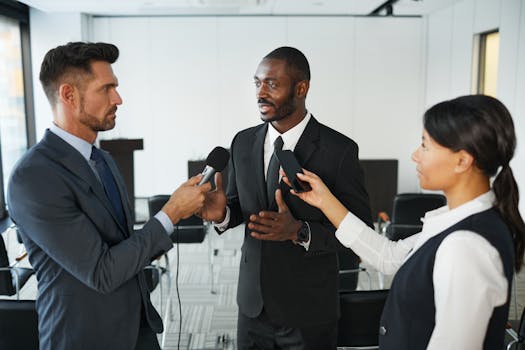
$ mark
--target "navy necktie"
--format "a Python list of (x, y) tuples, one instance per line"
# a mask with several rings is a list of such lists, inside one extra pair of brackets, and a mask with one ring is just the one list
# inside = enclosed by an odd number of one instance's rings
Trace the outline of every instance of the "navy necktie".
[(283, 145), (283, 141), (280, 135), (274, 142), (274, 151), (271, 157), (268, 168), (267, 173), (267, 180), (266, 178), (267, 186), (267, 197), (269, 206), (274, 202), (275, 192), (278, 187), (279, 183), (279, 170), (280, 164), (275, 153), (282, 150)]
[(106, 194), (118, 219), (120, 224), (124, 227), (126, 227), (126, 222), (121, 199), (117, 185), (109, 167), (106, 162), (100, 150), (93, 145), (90, 159), (95, 162), (95, 167), (99, 176), (101, 182), (104, 188)]

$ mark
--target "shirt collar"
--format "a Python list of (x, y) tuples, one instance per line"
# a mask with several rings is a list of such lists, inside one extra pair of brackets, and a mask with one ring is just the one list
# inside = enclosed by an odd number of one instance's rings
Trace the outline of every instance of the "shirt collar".
[(281, 136), (283, 140), (283, 150), (294, 150), (296, 145), (298, 142), (308, 123), (311, 118), (310, 112), (309, 111), (300, 123), (293, 127), (289, 130), (282, 134), (280, 134), (269, 122), (268, 131), (268, 138), (271, 145), (274, 143), (277, 137)]
[(494, 192), (491, 190), (453, 209), (450, 209), (446, 206), (427, 212), (423, 220), (423, 232), (439, 233), (451, 226), (472, 215), (489, 209), (494, 206), (495, 200)]
[(56, 124), (52, 123), (50, 130), (52, 132), (74, 148), (81, 153), (82, 156), (88, 161), (89, 161), (91, 154), (93, 145), (82, 139), (60, 128)]

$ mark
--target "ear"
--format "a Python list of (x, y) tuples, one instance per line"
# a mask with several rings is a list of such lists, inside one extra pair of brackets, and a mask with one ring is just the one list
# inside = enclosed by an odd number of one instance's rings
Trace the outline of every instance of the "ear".
[(464, 150), (461, 150), (457, 152), (457, 162), (454, 170), (455, 170), (456, 173), (461, 173), (466, 171), (472, 168), (474, 164), (474, 157), (469, 153)]
[(75, 86), (71, 85), (73, 84), (64, 83), (59, 86), (58, 95), (58, 99), (61, 104), (68, 107), (73, 108), (76, 106), (78, 97), (78, 91)]
[(296, 93), (299, 98), (306, 98), (307, 93), (309, 88), (309, 81), (307, 80), (301, 80), (303, 81), (299, 81), (296, 85)]

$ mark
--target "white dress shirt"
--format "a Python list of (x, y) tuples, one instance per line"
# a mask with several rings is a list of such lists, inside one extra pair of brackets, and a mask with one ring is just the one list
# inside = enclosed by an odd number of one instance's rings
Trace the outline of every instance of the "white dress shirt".
[[(283, 150), (289, 150), (294, 151), (295, 148), (311, 117), (310, 111), (306, 115), (301, 122), (289, 130), (282, 134), (277, 131), (272, 125), (271, 123), (268, 123), (267, 133), (266, 134), (264, 144), (264, 169), (265, 179), (266, 179), (269, 163), (274, 150), (273, 144), (278, 137), (281, 136), (283, 143)], [(230, 217), (230, 211), (229, 207), (226, 207), (226, 216), (222, 223), (214, 223), (217, 228), (221, 231), (224, 231), (228, 225)], [(308, 242), (298, 243), (308, 250), (310, 243), (310, 239)], [(279, 179), (281, 179), (281, 175), (279, 173)]]
[[(427, 349), (434, 350), (442, 349), (453, 350), (478, 350), (482, 348), (488, 324), (494, 308), (503, 305), (507, 298), (508, 284), (504, 273), (502, 260), (496, 248), (480, 235), (471, 231), (460, 230), (451, 233), (443, 240), (436, 253), (433, 275), (435, 305), (436, 309), (435, 326)], [(423, 227), (421, 232), (406, 239), (394, 242), (372, 230), (351, 213), (347, 214), (336, 232), (337, 239), (345, 246), (352, 249), (359, 256), (380, 271), (387, 274), (394, 274), (405, 261), (429, 239), (471, 215), (484, 211), (492, 207), (495, 200), (494, 192), (490, 191), (458, 207), (451, 210), (446, 206), (426, 213), (423, 219)]]

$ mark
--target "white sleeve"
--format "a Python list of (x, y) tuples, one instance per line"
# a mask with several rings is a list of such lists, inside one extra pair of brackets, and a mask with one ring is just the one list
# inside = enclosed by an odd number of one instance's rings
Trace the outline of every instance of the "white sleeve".
[(427, 350), (447, 349), (452, 350), (477, 350), (482, 348), (488, 325), (494, 308), (502, 305), (506, 302), (507, 296), (508, 283), (504, 275), (502, 261), (498, 251), (485, 238), (471, 231), (457, 231), (445, 238), (438, 249), (435, 257), (433, 277), (436, 310), (435, 327), (428, 346)]
[(406, 257), (414, 246), (419, 234), (414, 235), (406, 239), (395, 242), (378, 233), (369, 227), (353, 214), (349, 212), (342, 221), (335, 233), (336, 237), (345, 247), (350, 248), (362, 259), (379, 271), (386, 274), (394, 274), (403, 263)]

